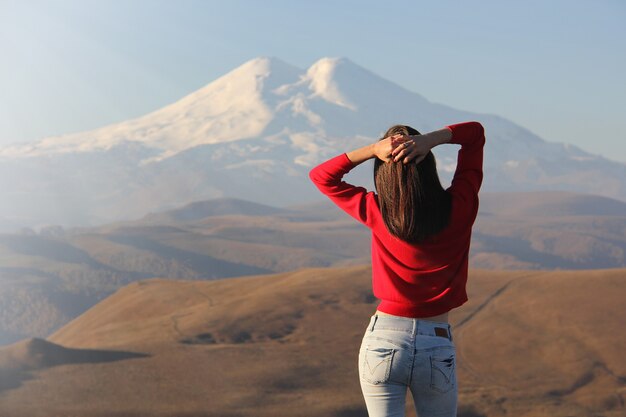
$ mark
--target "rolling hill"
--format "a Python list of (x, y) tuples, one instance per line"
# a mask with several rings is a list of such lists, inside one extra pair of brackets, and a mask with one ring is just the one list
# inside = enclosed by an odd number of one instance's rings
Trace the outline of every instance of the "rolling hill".
[[(345, 268), (315, 268), (265, 276), (254, 276), (215, 281), (144, 280), (127, 285), (51, 335), (46, 341), (31, 340), (0, 348), (0, 373), (3, 383), (0, 393), (0, 414), (15, 417), (60, 415), (101, 416), (330, 416), (345, 417), (366, 416), (358, 382), (356, 363), (359, 342), (376, 304), (370, 292), (371, 269), (365, 265)], [(470, 301), (451, 314), (459, 367), (460, 417), (501, 416), (622, 416), (625, 410), (626, 362), (621, 354), (626, 347), (626, 338), (620, 330), (625, 312), (626, 269), (590, 271), (497, 271), (471, 270), (468, 289)]]

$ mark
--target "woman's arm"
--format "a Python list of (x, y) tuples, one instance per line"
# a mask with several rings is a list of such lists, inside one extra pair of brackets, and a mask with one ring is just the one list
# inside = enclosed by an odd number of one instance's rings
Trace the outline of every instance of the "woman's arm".
[(473, 121), (455, 124), (448, 126), (452, 133), (452, 138), (451, 143), (461, 145), (457, 159), (457, 165), (450, 188), (452, 192), (456, 192), (463, 195), (465, 199), (476, 200), (483, 178), (483, 150), (486, 140), (483, 126), (478, 122)]
[(360, 222), (368, 226), (372, 225), (371, 201), (374, 197), (373, 193), (368, 191), (363, 187), (352, 185), (342, 180), (343, 176), (353, 169), (356, 165), (364, 161), (370, 155), (369, 150), (360, 148), (354, 155), (356, 163), (349, 159), (346, 153), (341, 154), (322, 163), (313, 168), (309, 173), (309, 177), (315, 186), (341, 209)]
[(358, 165), (371, 158), (377, 157), (386, 162), (391, 161), (392, 148), (400, 143), (399, 136), (393, 136), (337, 156), (326, 161), (313, 168), (309, 174), (311, 180), (323, 194), (329, 198), (339, 207), (360, 222), (370, 227), (372, 226), (374, 215), (371, 211), (375, 205), (373, 201), (375, 193), (369, 192), (364, 188), (350, 184), (342, 180), (343, 176)]

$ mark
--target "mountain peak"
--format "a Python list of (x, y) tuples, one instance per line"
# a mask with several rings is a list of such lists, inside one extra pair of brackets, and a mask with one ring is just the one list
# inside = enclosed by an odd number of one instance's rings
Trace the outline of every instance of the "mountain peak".
[(340, 91), (341, 79), (345, 78), (349, 79), (351, 74), (344, 74), (348, 72), (352, 73), (351, 69), (359, 70), (361, 68), (346, 58), (340, 57), (324, 57), (315, 62), (307, 71), (306, 77), (310, 80), (310, 87), (314, 94), (328, 101), (351, 110), (356, 110), (356, 104), (351, 101), (345, 94)]
[(240, 98), (255, 93), (260, 93), (261, 90), (270, 91), (284, 84), (296, 82), (300, 77), (302, 70), (278, 58), (269, 56), (260, 56), (247, 61), (241, 65), (204, 87), (201, 91), (207, 89), (212, 91), (217, 90), (223, 92), (225, 88), (229, 90), (233, 88), (240, 90), (235, 96)]
[(325, 69), (335, 69), (339, 67), (345, 66), (349, 66), (360, 67), (349, 59), (345, 57), (322, 57), (310, 66), (310, 70), (314, 68)]
[(301, 70), (296, 67), (291, 65), (280, 59), (272, 56), (260, 56), (247, 61), (229, 73), (242, 72), (253, 73), (257, 75), (268, 75), (272, 72), (276, 71), (289, 72), (294, 72), (292, 71), (300, 72)]

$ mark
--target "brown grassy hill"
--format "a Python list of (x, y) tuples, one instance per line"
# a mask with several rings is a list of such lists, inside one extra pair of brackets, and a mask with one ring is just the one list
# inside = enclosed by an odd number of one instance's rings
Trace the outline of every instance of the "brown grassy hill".
[[(52, 335), (48, 341), (66, 348), (130, 352), (147, 356), (109, 362), (60, 364), (39, 368), (31, 366), (31, 379), (16, 380), (0, 393), (0, 415), (17, 417), (59, 415), (86, 416), (365, 416), (356, 367), (357, 352), (361, 337), (376, 304), (370, 293), (370, 267), (356, 266), (348, 268), (306, 269), (288, 273), (213, 281), (144, 280), (125, 286)], [(459, 359), (461, 417), (512, 415), (517, 416), (621, 416), (625, 412), (626, 380), (626, 337), (621, 330), (626, 311), (626, 269), (588, 271), (470, 271), (469, 302), (453, 312), (452, 318)], [(12, 346), (0, 349), (0, 358), (5, 357)]]
[(66, 364), (95, 363), (106, 362), (148, 356), (141, 353), (92, 349), (77, 349), (67, 348), (39, 338), (31, 338), (19, 342), (0, 350), (0, 392), (19, 387), (22, 381), (32, 378), (32, 372), (55, 366)]

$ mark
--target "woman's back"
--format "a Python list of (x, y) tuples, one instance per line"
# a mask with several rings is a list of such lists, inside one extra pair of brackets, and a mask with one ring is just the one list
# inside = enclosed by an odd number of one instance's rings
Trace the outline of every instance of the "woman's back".
[(356, 219), (370, 228), (372, 232), (372, 279), (374, 295), (381, 300), (378, 310), (395, 315), (409, 317), (429, 317), (439, 315), (459, 306), (467, 300), (466, 287), (471, 229), (478, 211), (478, 194), (482, 181), (483, 148), (485, 141), (483, 127), (477, 122), (468, 122), (446, 126), (452, 134), (449, 143), (462, 145), (458, 155), (457, 167), (451, 185), (446, 191), (451, 197), (451, 208), (448, 224), (441, 232), (415, 244), (406, 242), (391, 234), (383, 217), (377, 194), (342, 181), (342, 177), (356, 166), (345, 153), (315, 167), (310, 173), (310, 177), (317, 187), (341, 208)]

